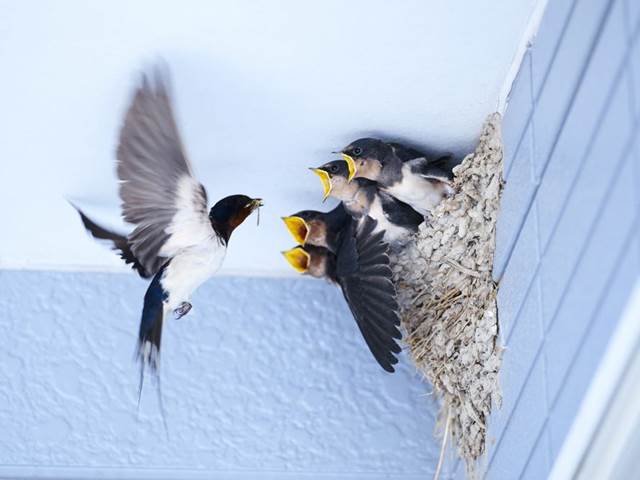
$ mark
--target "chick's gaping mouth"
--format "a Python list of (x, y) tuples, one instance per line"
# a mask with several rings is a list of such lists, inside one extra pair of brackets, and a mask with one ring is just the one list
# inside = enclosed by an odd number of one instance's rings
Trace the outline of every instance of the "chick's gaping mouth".
[(320, 168), (309, 168), (320, 178), (323, 188), (323, 201), (327, 199), (331, 192), (332, 188), (331, 178), (328, 172)]
[(353, 157), (345, 153), (341, 154), (343, 160), (347, 163), (348, 170), (349, 172), (347, 180), (350, 182), (354, 177), (357, 172), (357, 166), (355, 161)]
[(294, 239), (298, 244), (304, 245), (308, 237), (309, 231), (308, 225), (301, 217), (293, 216), (285, 217), (282, 218), (287, 228)]
[(310, 262), (310, 256), (302, 247), (298, 246), (289, 250), (282, 252), (283, 255), (287, 261), (296, 271), (300, 273), (304, 273), (308, 270)]

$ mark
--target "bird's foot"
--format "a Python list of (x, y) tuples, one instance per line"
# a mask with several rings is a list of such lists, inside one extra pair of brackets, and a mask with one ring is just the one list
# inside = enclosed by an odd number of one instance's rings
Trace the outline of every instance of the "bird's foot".
[(185, 315), (191, 310), (192, 306), (189, 302), (183, 302), (174, 310), (174, 314), (176, 315), (176, 320), (181, 318)]

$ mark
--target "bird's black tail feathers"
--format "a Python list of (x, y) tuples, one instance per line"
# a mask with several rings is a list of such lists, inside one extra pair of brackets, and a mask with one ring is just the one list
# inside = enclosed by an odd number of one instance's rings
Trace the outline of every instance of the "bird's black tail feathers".
[(162, 331), (164, 316), (164, 301), (167, 297), (167, 293), (164, 290), (161, 283), (161, 278), (167, 265), (164, 265), (154, 277), (147, 290), (144, 299), (144, 304), (140, 323), (137, 352), (137, 358), (140, 363), (140, 378), (139, 395), (140, 397), (146, 367), (148, 366), (152, 374), (156, 375), (158, 370)]
[(168, 264), (168, 261), (155, 275), (145, 294), (143, 310), (140, 324), (137, 351), (137, 358), (140, 363), (140, 373), (138, 403), (139, 410), (143, 387), (145, 371), (148, 367), (157, 386), (158, 401), (165, 430), (168, 437), (168, 430), (160, 386), (160, 377), (158, 373), (161, 341), (164, 317), (164, 301), (167, 297), (167, 293), (162, 286), (161, 281), (162, 276)]

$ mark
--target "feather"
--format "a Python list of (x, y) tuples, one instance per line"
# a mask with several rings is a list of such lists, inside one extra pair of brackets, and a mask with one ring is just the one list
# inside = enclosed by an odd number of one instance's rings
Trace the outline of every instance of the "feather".
[(87, 216), (78, 208), (72, 204), (80, 216), (82, 222), (87, 231), (96, 239), (101, 240), (105, 240), (111, 243), (111, 249), (117, 252), (122, 260), (133, 268), (141, 277), (146, 279), (151, 277), (155, 272), (149, 272), (135, 256), (130, 248), (128, 240), (126, 236), (109, 230), (97, 224)]
[(382, 368), (389, 372), (394, 372), (393, 366), (398, 360), (394, 355), (402, 350), (395, 340), (401, 338), (401, 333), (397, 327), (400, 325), (395, 287), (392, 281), (392, 273), (389, 266), (388, 247), (381, 239), (383, 232), (372, 234), (376, 227), (376, 221), (367, 216), (356, 228), (356, 222), (352, 222), (344, 233), (341, 245), (337, 255), (336, 277), (355, 320), (371, 352)]
[(129, 237), (129, 245), (136, 258), (150, 271), (157, 271), (166, 259), (174, 256), (181, 250), (201, 243), (214, 234), (207, 213), (207, 197), (205, 189), (193, 176), (192, 169), (184, 151), (172, 110), (167, 74), (157, 70), (151, 79), (146, 74), (134, 95), (120, 132), (120, 140), (117, 152), (117, 173), (120, 180), (120, 193), (124, 219), (137, 226)]

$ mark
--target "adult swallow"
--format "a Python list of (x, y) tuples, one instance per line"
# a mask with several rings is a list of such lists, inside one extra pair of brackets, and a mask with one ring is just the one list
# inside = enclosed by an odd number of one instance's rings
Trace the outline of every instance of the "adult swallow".
[(379, 184), (382, 189), (396, 198), (410, 205), (425, 216), (444, 198), (454, 193), (452, 185), (453, 175), (451, 165), (452, 160), (450, 156), (443, 156), (432, 160), (417, 150), (397, 143), (389, 143), (373, 138), (362, 138), (351, 143), (340, 152), (343, 158), (348, 164), (350, 174), (349, 178), (364, 178), (375, 181)]
[(145, 295), (138, 337), (138, 357), (141, 363), (141, 380), (146, 365), (155, 373), (158, 366), (163, 321), (171, 311), (179, 318), (188, 313), (191, 308), (190, 298), (195, 289), (213, 275), (221, 266), (233, 231), (254, 211), (263, 204), (261, 199), (242, 195), (231, 195), (220, 200), (208, 211), (206, 189), (196, 179), (182, 143), (174, 116), (169, 87), (168, 73), (156, 70), (153, 75), (143, 75), (141, 83), (136, 89), (121, 128), (117, 153), (117, 174), (120, 181), (119, 192), (124, 220), (136, 226), (124, 243), (102, 231), (103, 235), (115, 243), (126, 259), (139, 263), (146, 276), (153, 276)]
[(337, 251), (334, 253), (325, 248), (311, 245), (298, 246), (282, 253), (296, 271), (319, 278), (324, 278), (340, 286), (345, 299), (371, 353), (382, 368), (389, 372), (394, 372), (394, 366), (399, 361), (395, 355), (402, 350), (396, 342), (401, 336), (395, 287), (392, 280), (392, 273), (389, 265), (388, 246), (383, 240), (382, 232), (375, 233), (377, 222), (368, 216), (362, 222), (350, 221), (341, 236)]
[(322, 247), (326, 248), (335, 253), (339, 241), (339, 237), (350, 217), (341, 202), (337, 207), (328, 212), (321, 212), (313, 210), (303, 210), (286, 217), (281, 217), (296, 242), (301, 245), (309, 245)]
[(349, 182), (350, 171), (348, 162), (341, 160), (334, 160), (311, 170), (319, 176), (323, 186), (325, 199), (330, 196), (340, 200), (349, 214), (355, 218), (362, 219), (368, 215), (377, 221), (376, 226), (376, 231), (384, 231), (384, 240), (394, 246), (404, 243), (411, 234), (417, 232), (419, 226), (424, 220), (424, 216), (417, 212), (407, 204), (397, 199), (379, 188), (376, 182), (363, 178), (355, 178)]

